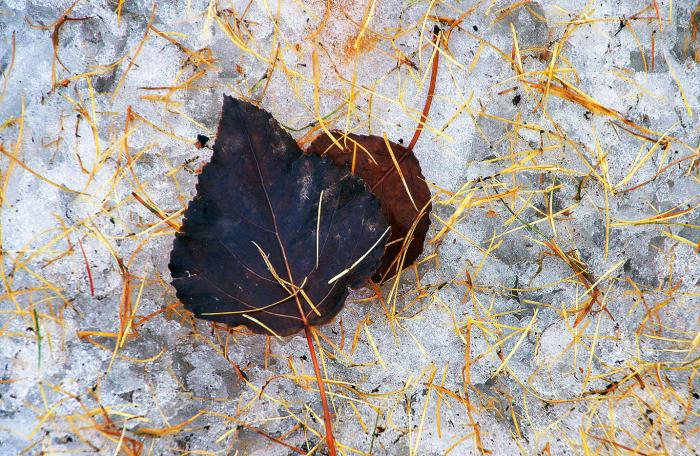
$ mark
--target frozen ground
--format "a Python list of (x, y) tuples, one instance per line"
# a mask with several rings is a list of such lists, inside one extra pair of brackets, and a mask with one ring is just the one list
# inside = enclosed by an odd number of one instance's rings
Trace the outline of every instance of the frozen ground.
[(152, 6), (150, 0), (82, 1), (61, 21), (72, 2), (56, 0), (6, 0), (0, 3), (0, 246), (0, 454), (293, 454), (299, 451), (324, 452), (321, 410), (304, 339), (295, 336), (281, 342), (194, 321), (175, 300), (167, 266), (174, 230), (133, 197), (133, 193), (177, 223), (210, 151), (193, 146), (197, 134), (214, 134), (223, 93), (260, 101), (304, 144), (320, 132), (316, 119), (323, 115), (330, 126), (407, 141), (411, 137), (424, 102), (433, 48), (430, 33), (436, 23), (443, 30), (436, 93), (427, 127), (415, 150), (435, 197), (431, 237), (421, 266), (382, 288), (382, 302), (371, 289), (355, 293), (338, 320), (320, 330), (340, 452), (350, 454), (698, 454), (700, 323), (700, 182), (700, 5), (692, 0), (518, 1), (447, 2), (314, 0), (309, 2), (172, 0)]

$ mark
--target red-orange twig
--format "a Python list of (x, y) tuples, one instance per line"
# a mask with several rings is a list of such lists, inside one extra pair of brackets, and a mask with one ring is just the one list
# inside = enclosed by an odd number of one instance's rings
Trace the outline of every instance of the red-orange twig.
[(325, 388), (325, 384), (322, 379), (317, 357), (312, 338), (311, 329), (307, 323), (304, 328), (307, 342), (314, 369), (315, 374), (319, 388), (323, 411), (326, 434), (326, 440), (329, 450), (329, 456), (336, 456), (337, 454), (332, 429), (332, 425), (330, 411), (328, 405)]
[(596, 436), (591, 434), (587, 434), (591, 437), (595, 439), (609, 444), (615, 447), (620, 448), (637, 455), (643, 456), (647, 456), (649, 454), (630, 447), (626, 446), (614, 441)]
[[(432, 64), (431, 77), (429, 85), (428, 92), (419, 124), (417, 127), (413, 137), (410, 142), (407, 148), (412, 151), (419, 138), (422, 131), (431, 107), (436, 83), (439, 58), (439, 53), (436, 49)], [(440, 32), (438, 27), (436, 25), (434, 32), (434, 41), (436, 45), (439, 45), (439, 40)]]
[(297, 447), (292, 445), (272, 436), (253, 426), (249, 425), (245, 423), (239, 422), (241, 426), (254, 432), (274, 442), (286, 447), (295, 452), (299, 454), (305, 455), (308, 453)]
[[(439, 59), (439, 52), (435, 52), (432, 64), (431, 76), (427, 95), (419, 124), (417, 127), (413, 137), (407, 147), (408, 151), (397, 158), (397, 163), (400, 165), (405, 158), (410, 155), (421, 134), (429, 113), (433, 98), (436, 84)], [(373, 192), (379, 187), (380, 187), (386, 178), (393, 173), (395, 168), (391, 168), (372, 186), (371, 191)], [(439, 30), (436, 25), (434, 32), (434, 41), (436, 45), (439, 45)]]
[(656, 0), (652, 0), (653, 5), (655, 12), (659, 25), (659, 29), (662, 33), (663, 29), (663, 22), (661, 18), (660, 12), (657, 1)]
[(94, 286), (93, 279), (90, 267), (83, 247), (82, 242), (80, 238), (78, 238), (78, 242), (82, 255), (86, 269), (88, 277), (90, 292), (91, 296), (95, 297), (94, 296)]

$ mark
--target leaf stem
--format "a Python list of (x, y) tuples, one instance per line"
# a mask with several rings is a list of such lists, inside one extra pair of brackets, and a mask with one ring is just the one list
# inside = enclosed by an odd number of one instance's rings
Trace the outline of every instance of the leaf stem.
[[(439, 53), (436, 49), (433, 56), (431, 75), (428, 92), (420, 120), (419, 124), (416, 129), (413, 137), (407, 148), (412, 151), (419, 138), (422, 131), (431, 107), (435, 89), (439, 58)], [(436, 46), (439, 46), (439, 28), (436, 26), (433, 32)]]
[[(439, 58), (439, 53), (436, 49), (432, 62), (431, 76), (429, 84), (428, 91), (424, 106), (419, 123), (409, 144), (406, 152), (397, 158), (398, 165), (400, 165), (406, 157), (410, 156), (412, 151), (416, 144), (420, 136), (428, 116), (434, 95), (437, 77)], [(385, 179), (394, 172), (396, 168), (391, 168), (372, 186), (371, 191), (374, 192), (377, 188), (381, 186)], [(433, 32), (436, 46), (439, 46), (439, 30), (437, 26)]]
[(326, 440), (329, 451), (329, 456), (337, 456), (332, 429), (331, 417), (326, 395), (325, 385), (322, 379), (317, 357), (312, 338), (311, 327), (307, 324), (304, 329), (309, 350), (313, 365), (320, 394), (322, 404), (326, 434)]

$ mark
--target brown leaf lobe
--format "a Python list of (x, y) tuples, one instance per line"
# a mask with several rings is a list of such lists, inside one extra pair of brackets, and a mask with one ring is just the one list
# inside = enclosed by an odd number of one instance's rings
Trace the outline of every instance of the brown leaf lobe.
[[(322, 135), (315, 139), (306, 150), (307, 154), (324, 155), (330, 157), (336, 165), (349, 166), (354, 173), (363, 178), (380, 202), (382, 212), (391, 226), (392, 232), (379, 269), (372, 279), (378, 282), (383, 281), (395, 274), (400, 267), (405, 268), (413, 264), (422, 252), (425, 238), (430, 225), (431, 195), (422, 173), (420, 165), (412, 150), (389, 141), (391, 152), (388, 147), (383, 137), (348, 134), (338, 131), (332, 131), (336, 142), (326, 135)], [(401, 174), (397, 170), (395, 161), (399, 164)], [(408, 240), (407, 245), (403, 246), (406, 237)], [(401, 259), (402, 251), (406, 255)]]

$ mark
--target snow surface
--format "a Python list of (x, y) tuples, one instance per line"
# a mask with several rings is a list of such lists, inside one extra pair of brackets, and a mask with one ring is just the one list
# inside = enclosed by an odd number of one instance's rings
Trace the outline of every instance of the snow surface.
[[(419, 283), (409, 270), (396, 288), (382, 286), (383, 297), (394, 297), (398, 315), (392, 319), (368, 288), (353, 293), (339, 320), (319, 330), (343, 352), (341, 356), (325, 341), (327, 371), (335, 409), (334, 432), (344, 454), (480, 454), (474, 429), (491, 454), (623, 454), (630, 448), (643, 454), (697, 454), (699, 417), (700, 266), (697, 246), (700, 241), (699, 121), (700, 101), (700, 10), (693, 0), (533, 1), (505, 12), (511, 2), (340, 1), (178, 1), (114, 0), (78, 2), (61, 28), (55, 62), (51, 27), (73, 3), (59, 0), (6, 0), (0, 3), (0, 147), (2, 282), (0, 293), (0, 455), (94, 452), (109, 454), (293, 454), (291, 450), (253, 431), (250, 425), (299, 448), (324, 452), (321, 408), (303, 336), (271, 341), (266, 355), (266, 337), (227, 332), (193, 320), (177, 306), (167, 267), (174, 231), (131, 196), (134, 191), (170, 215), (193, 197), (197, 169), (207, 162), (211, 150), (194, 148), (196, 134), (214, 135), (223, 93), (258, 100), (303, 143), (319, 111), (333, 127), (409, 142), (423, 106), (433, 48), (429, 43), (435, 17), (456, 19), (477, 5), (452, 32), (440, 68), (429, 123), (415, 149), (436, 198), (430, 239), (464, 206), (446, 234), (427, 246)], [(539, 105), (543, 95), (520, 80), (542, 81), (560, 42), (559, 77), (635, 124), (657, 133), (650, 141), (629, 135), (620, 120), (549, 93), (545, 112)], [(554, 238), (563, 252), (577, 251), (602, 294), (585, 319), (573, 327), (588, 290), (538, 233)], [(125, 294), (130, 296), (136, 329), (115, 352)], [(520, 79), (512, 63), (512, 24), (517, 34), (525, 77)], [(658, 223), (625, 223), (688, 210)], [(318, 60), (319, 102), (315, 105), (314, 52)], [(487, 197), (514, 189), (518, 192), (501, 200)], [(245, 372), (247, 383), (235, 375), (234, 363)], [(621, 183), (611, 194), (602, 182)], [(280, 57), (268, 80), (269, 60)], [(230, 23), (238, 45), (224, 31)], [(171, 306), (139, 325), (141, 318)], [(146, 429), (170, 429), (155, 436)]]

